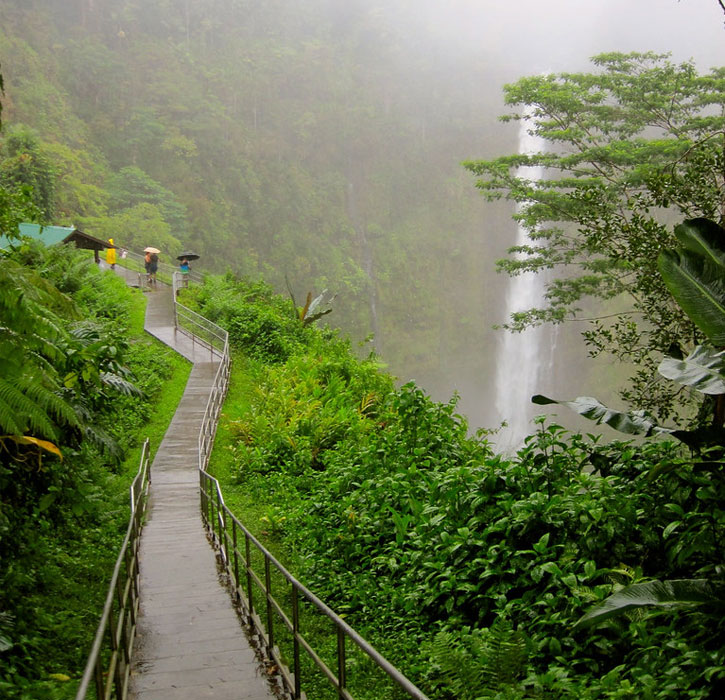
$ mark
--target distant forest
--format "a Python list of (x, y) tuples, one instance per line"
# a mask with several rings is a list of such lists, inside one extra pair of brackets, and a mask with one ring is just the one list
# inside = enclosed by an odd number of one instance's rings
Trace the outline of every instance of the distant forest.
[(483, 204), (460, 162), (467, 158), (494, 156), (515, 134), (497, 125), (501, 81), (495, 65), (456, 46), (419, 43), (421, 13), (389, 3), (366, 0), (155, 0), (5, 0), (0, 7), (0, 53), (5, 81), (3, 158), (12, 134), (37, 140), (38, 163), (45, 163), (54, 181), (46, 220), (79, 228), (138, 250), (152, 243), (172, 257), (184, 247), (200, 253), (199, 268), (268, 280), (281, 293), (288, 287), (302, 300), (308, 291), (337, 293), (329, 322), (361, 341), (369, 336), (395, 375), (418, 380), (430, 390), (448, 390), (453, 372), (460, 383), (486, 374), (492, 324), (502, 319), (485, 317), (484, 310), (499, 308), (501, 281), (492, 284), (493, 262), (510, 243), (511, 207)]

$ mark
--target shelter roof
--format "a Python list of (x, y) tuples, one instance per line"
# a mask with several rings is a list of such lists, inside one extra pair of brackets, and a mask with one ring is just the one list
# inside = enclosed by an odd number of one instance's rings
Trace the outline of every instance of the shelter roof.
[[(99, 250), (115, 247), (106, 241), (102, 240), (73, 227), (49, 226), (43, 226), (31, 223), (20, 223), (19, 228), (19, 235), (43, 242), (47, 246), (63, 243), (73, 243), (78, 248), (84, 249)], [(6, 236), (0, 236), (0, 248), (7, 248), (13, 241)]]

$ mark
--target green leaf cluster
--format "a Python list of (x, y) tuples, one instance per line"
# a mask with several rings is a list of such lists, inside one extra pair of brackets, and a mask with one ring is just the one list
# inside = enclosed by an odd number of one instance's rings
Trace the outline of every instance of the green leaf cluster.
[[(108, 579), (128, 523), (128, 486), (138, 466), (124, 461), (144, 437), (165, 380), (171, 373), (169, 354), (156, 348), (134, 327), (135, 340), (130, 343), (131, 322), (144, 298), (119, 278), (94, 266), (88, 252), (60, 246), (52, 248), (23, 244), (9, 256), (0, 257), (0, 366), (3, 385), (7, 381), (14, 393), (2, 392), (0, 468), (0, 696), (10, 698), (68, 696), (76, 685), (61, 678), (79, 679), (107, 591)], [(58, 452), (47, 449), (41, 453), (36, 435), (51, 438)]]
[[(650, 53), (609, 53), (593, 57), (597, 72), (548, 74), (523, 78), (505, 88), (505, 102), (519, 110), (504, 119), (517, 120), (542, 143), (540, 152), (465, 163), (465, 167), (477, 177), (477, 186), (488, 200), (506, 198), (519, 204), (518, 222), (528, 231), (529, 243), (509, 249), (511, 256), (497, 264), (511, 274), (532, 271), (547, 275), (546, 290), (541, 306), (518, 313), (507, 325), (515, 330), (545, 322), (559, 323), (570, 318), (588, 316), (591, 326), (583, 335), (593, 355), (610, 355), (636, 367), (620, 395), (636, 408), (649, 410), (661, 420), (683, 409), (675, 388), (667, 382), (650, 382), (660, 355), (674, 342), (689, 343), (696, 333), (689, 319), (675, 303), (657, 270), (658, 255), (675, 244), (669, 227), (675, 217), (722, 219), (722, 202), (725, 119), (719, 107), (725, 98), (725, 74), (721, 67), (699, 76), (692, 63), (673, 64), (667, 56)], [(542, 177), (532, 180), (534, 166), (543, 170)]]
[[(295, 574), (434, 698), (524, 697), (599, 698), (644, 697), (675, 699), (680, 688), (688, 688), (688, 697), (704, 698), (725, 679), (722, 624), (703, 626), (704, 613), (664, 618), (644, 613), (613, 621), (592, 633), (575, 630), (574, 623), (596, 603), (645, 575), (665, 579), (706, 578), (715, 574), (725, 539), (725, 523), (718, 505), (724, 497), (721, 465), (693, 465), (675, 442), (601, 444), (595, 437), (568, 434), (561, 427), (543, 425), (515, 456), (496, 455), (484, 435), (471, 435), (464, 419), (456, 411), (456, 400), (435, 402), (413, 383), (396, 388), (371, 357), (357, 361), (337, 338), (312, 327), (285, 361), (253, 362), (254, 387), (246, 391), (244, 410), (229, 410), (236, 398), (230, 394), (221, 430), (228, 442), (227, 455), (238, 487), (253, 497), (256, 511), (262, 515), (258, 527), (294, 565)], [(205, 297), (203, 308), (262, 303), (262, 295), (240, 285), (234, 298), (227, 287), (211, 281), (221, 298)], [(380, 698), (382, 691), (361, 678), (354, 696)], [(289, 319), (288, 307), (271, 297), (268, 311)], [(659, 479), (651, 479), (653, 466), (661, 468)]]

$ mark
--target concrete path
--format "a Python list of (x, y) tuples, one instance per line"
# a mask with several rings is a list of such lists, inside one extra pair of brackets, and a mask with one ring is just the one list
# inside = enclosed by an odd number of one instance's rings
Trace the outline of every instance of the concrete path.
[[(140, 610), (129, 697), (133, 700), (268, 700), (276, 696), (248, 641), (228, 593), (219, 580), (214, 552), (206, 536), (200, 513), (198, 482), (198, 435), (218, 362), (205, 350), (182, 334), (174, 332), (172, 294), (169, 287), (159, 283), (157, 289), (149, 292), (145, 326), (147, 331), (175, 349), (194, 363), (186, 390), (152, 463), (149, 511), (140, 544)], [(132, 285), (138, 276), (126, 280)], [(115, 271), (126, 276), (118, 265)]]

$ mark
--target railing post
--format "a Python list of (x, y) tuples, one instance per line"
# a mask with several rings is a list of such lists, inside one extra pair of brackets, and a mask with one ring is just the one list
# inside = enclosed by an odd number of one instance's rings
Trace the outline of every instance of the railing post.
[(300, 632), (300, 625), (299, 606), (298, 591), (296, 586), (292, 584), (291, 598), (293, 622), (293, 658), (294, 680), (294, 699), (297, 700), (301, 697), (301, 673), (299, 636)]
[(100, 654), (96, 661), (93, 674), (94, 678), (94, 682), (96, 691), (96, 698), (104, 698), (104, 688), (102, 660)]
[(238, 541), (236, 521), (233, 517), (232, 522), (233, 556), (233, 560), (235, 600), (239, 601), (239, 589), (240, 585), (239, 578), (238, 553)]
[(267, 632), (268, 640), (270, 649), (274, 648), (275, 644), (274, 633), (273, 609), (271, 599), (272, 594), (271, 585), (271, 574), (269, 558), (265, 554), (265, 588), (266, 604)]
[(208, 527), (208, 505), (206, 497), (205, 486), (205, 481), (204, 472), (199, 468), (199, 483), (201, 506), (202, 519), (203, 519), (205, 527), (209, 528)]
[(252, 576), (251, 572), (252, 568), (251, 555), (251, 549), (249, 535), (245, 533), (245, 560), (247, 576), (247, 591), (249, 620), (252, 624), (254, 610), (253, 597)]
[(347, 686), (346, 677), (346, 663), (345, 640), (345, 633), (339, 625), (337, 627), (337, 639), (338, 661), (338, 690), (340, 698), (344, 698), (344, 692)]
[(218, 485), (216, 489), (217, 499), (217, 519), (219, 531), (219, 544), (221, 553), (225, 563), (228, 563), (228, 550), (226, 544), (225, 516), (221, 500), (221, 494)]

